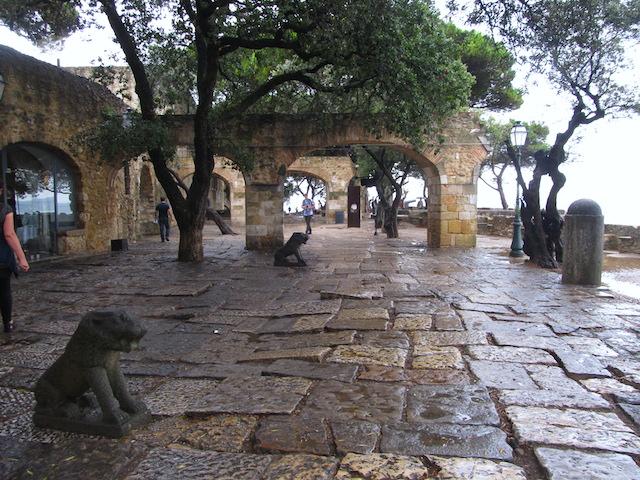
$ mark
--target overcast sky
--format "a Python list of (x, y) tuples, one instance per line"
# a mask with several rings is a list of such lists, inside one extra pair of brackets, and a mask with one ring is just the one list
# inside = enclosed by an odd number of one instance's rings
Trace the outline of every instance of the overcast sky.
[[(591, 198), (602, 206), (606, 223), (616, 223), (640, 225), (640, 195), (638, 185), (640, 181), (640, 147), (635, 136), (640, 134), (640, 117), (631, 118), (609, 119), (600, 120), (589, 126), (580, 128), (570, 146), (572, 162), (564, 165), (561, 169), (567, 176), (567, 183), (558, 196), (558, 207), (566, 209), (572, 201), (581, 198)], [(75, 34), (65, 42), (62, 49), (43, 51), (26, 40), (17, 36), (4, 27), (0, 27), (0, 43), (53, 64), (60, 60), (61, 66), (80, 66), (96, 64), (98, 57), (106, 59), (113, 53), (119, 54), (119, 47), (113, 43), (109, 29), (88, 31)], [(523, 74), (518, 74), (517, 86), (526, 90), (525, 101), (519, 110), (501, 116), (526, 121), (543, 121), (550, 127), (550, 142), (557, 132), (564, 130), (571, 113), (570, 99), (558, 96), (543, 78), (525, 78)], [(498, 195), (480, 181), (478, 187), (478, 207), (499, 207)], [(509, 203), (513, 205), (515, 194), (515, 187), (512, 181), (508, 187), (507, 196)], [(421, 189), (416, 188), (410, 192), (408, 198), (421, 195)], [(636, 51), (632, 54), (636, 65), (640, 64), (640, 52)]]

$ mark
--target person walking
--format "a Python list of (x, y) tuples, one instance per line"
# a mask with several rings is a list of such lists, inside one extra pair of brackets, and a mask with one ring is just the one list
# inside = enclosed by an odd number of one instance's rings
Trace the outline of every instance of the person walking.
[(2, 231), (0, 238), (0, 310), (3, 322), (4, 332), (9, 333), (13, 331), (15, 327), (12, 316), (11, 274), (17, 275), (19, 270), (27, 272), (30, 267), (15, 231), (14, 226), (14, 214), (12, 208), (4, 203), (4, 185), (0, 182), (0, 224)]
[(160, 202), (156, 207), (156, 220), (159, 226), (160, 234), (162, 242), (169, 241), (170, 229), (169, 214), (171, 210), (170, 205), (166, 201), (165, 197), (161, 197)]
[(304, 195), (304, 199), (302, 203), (303, 215), (305, 220), (306, 226), (306, 234), (310, 235), (312, 233), (311, 224), (311, 219), (313, 218), (315, 206), (313, 200), (309, 199), (308, 195)]

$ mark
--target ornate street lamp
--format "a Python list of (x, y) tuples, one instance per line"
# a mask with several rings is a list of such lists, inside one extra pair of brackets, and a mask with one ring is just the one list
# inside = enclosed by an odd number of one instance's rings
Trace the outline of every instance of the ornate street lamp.
[[(522, 225), (520, 213), (520, 186), (517, 180), (516, 181), (517, 189), (513, 227), (513, 231), (511, 249), (509, 256), (514, 257), (520, 257), (524, 256), (523, 248), (522, 229)], [(520, 163), (521, 155), (521, 149), (525, 144), (527, 136), (527, 128), (519, 122), (516, 122), (512, 128), (510, 134), (510, 139), (511, 145), (515, 147), (518, 163)]]

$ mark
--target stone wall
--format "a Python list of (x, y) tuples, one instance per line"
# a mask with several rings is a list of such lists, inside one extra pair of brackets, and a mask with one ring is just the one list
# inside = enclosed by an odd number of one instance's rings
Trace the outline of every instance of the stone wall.
[[(513, 229), (514, 211), (509, 209), (505, 210), (501, 209), (478, 209), (478, 233), (491, 236), (512, 237)], [(622, 253), (631, 253), (640, 254), (640, 227), (606, 224), (605, 228), (604, 249), (618, 251)]]
[(479, 208), (477, 212), (478, 233), (483, 235), (507, 237), (511, 237), (513, 233), (514, 210), (510, 209), (491, 209)]
[[(75, 140), (78, 136), (99, 122), (106, 107), (116, 111), (124, 111), (125, 105), (105, 88), (54, 66), (27, 56), (7, 47), (0, 46), (0, 70), (6, 83), (3, 97), (0, 103), (0, 148), (17, 143), (36, 144), (61, 156), (69, 164), (76, 176), (77, 227), (73, 233), (66, 233), (59, 243), (64, 252), (87, 251), (102, 251), (110, 249), (110, 239), (135, 236), (136, 205), (130, 200), (137, 195), (135, 188), (136, 182), (130, 182), (129, 189), (125, 189), (125, 171), (122, 160), (107, 161)], [(136, 175), (140, 167), (135, 160), (129, 167), (129, 181)]]
[(617, 250), (622, 253), (631, 253), (640, 254), (640, 227), (637, 227), (625, 225), (605, 225), (605, 249)]

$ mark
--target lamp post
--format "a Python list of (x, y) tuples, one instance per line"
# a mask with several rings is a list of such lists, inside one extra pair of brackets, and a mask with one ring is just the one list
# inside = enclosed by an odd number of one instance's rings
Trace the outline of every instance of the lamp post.
[[(511, 248), (509, 256), (514, 257), (520, 257), (524, 256), (523, 248), (522, 229), (522, 225), (520, 213), (520, 187), (516, 178), (517, 191), (516, 196), (515, 210)], [(519, 122), (516, 122), (512, 128), (510, 134), (510, 138), (511, 144), (515, 147), (518, 164), (520, 161), (521, 151), (521, 147), (525, 145), (527, 134), (526, 127)]]

